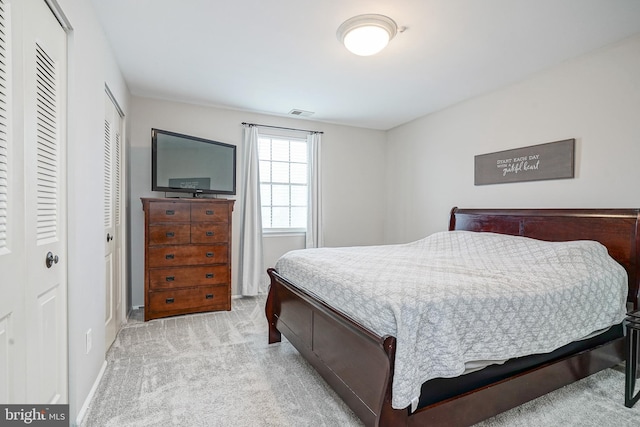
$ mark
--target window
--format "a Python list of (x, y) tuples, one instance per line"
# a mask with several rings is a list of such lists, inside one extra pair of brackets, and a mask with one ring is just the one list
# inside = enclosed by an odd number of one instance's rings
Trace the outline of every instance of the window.
[(259, 145), (259, 161), (262, 219), (263, 231), (306, 231), (307, 223), (308, 181), (308, 148), (306, 139), (300, 138), (260, 135), (258, 139)]

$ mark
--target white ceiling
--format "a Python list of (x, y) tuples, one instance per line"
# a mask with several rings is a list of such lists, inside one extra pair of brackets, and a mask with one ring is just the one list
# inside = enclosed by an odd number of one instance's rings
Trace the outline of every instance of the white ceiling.
[[(640, 0), (237, 0), (92, 0), (130, 90), (135, 95), (281, 115), (295, 108), (315, 112), (308, 119), (375, 129), (388, 129), (469, 98), (521, 80), (546, 68), (640, 32)], [(348, 52), (336, 39), (336, 29), (346, 19), (365, 12), (388, 15), (407, 30), (397, 35), (383, 52), (373, 57), (359, 57)]]

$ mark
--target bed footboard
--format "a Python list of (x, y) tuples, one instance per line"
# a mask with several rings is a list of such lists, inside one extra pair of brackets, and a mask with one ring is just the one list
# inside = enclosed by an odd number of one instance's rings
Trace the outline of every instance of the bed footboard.
[(269, 343), (279, 342), (282, 333), (331, 386), (334, 390), (367, 426), (389, 425), (400, 426), (407, 424), (408, 411), (394, 410), (390, 409), (391, 389), (395, 350), (395, 337), (380, 337), (292, 284), (282, 277), (273, 269), (268, 269), (271, 283), (265, 311), (269, 325)]

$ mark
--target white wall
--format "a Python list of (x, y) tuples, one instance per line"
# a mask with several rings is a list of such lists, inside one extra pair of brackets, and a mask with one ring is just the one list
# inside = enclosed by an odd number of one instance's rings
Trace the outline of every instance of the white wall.
[[(68, 191), (68, 256), (69, 388), (70, 417), (73, 423), (99, 373), (105, 358), (105, 295), (103, 215), (103, 152), (105, 108), (104, 104), (105, 84), (109, 86), (124, 111), (128, 111), (128, 90), (101, 30), (90, 2), (83, 0), (57, 0), (73, 29), (69, 36), (68, 51), (69, 56), (68, 141), (67, 175)], [(93, 347), (88, 355), (85, 351), (85, 332), (90, 329), (93, 333)]]
[[(385, 132), (314, 122), (296, 119), (137, 97), (133, 97), (131, 112), (130, 167), (131, 285), (133, 306), (144, 305), (144, 219), (140, 197), (164, 197), (164, 192), (151, 192), (151, 127), (219, 141), (238, 146), (237, 161), (237, 199), (241, 199), (242, 133), (241, 122), (246, 122), (323, 131), (322, 144), (322, 163), (324, 202), (325, 246), (334, 246), (379, 244), (383, 242), (384, 205), (383, 201), (385, 154)], [(305, 241), (298, 237), (265, 237), (265, 268), (284, 251), (300, 247)], [(240, 202), (236, 202), (233, 218), (232, 265), (233, 294), (237, 293), (236, 289)]]
[[(387, 205), (385, 222), (387, 243), (414, 240), (448, 227), (448, 212), (453, 207), (640, 207), (640, 192), (637, 188), (640, 177), (640, 35), (563, 64), (520, 83), (465, 102), (388, 131)], [(562, 140), (576, 138), (576, 179), (474, 186), (474, 155)]]

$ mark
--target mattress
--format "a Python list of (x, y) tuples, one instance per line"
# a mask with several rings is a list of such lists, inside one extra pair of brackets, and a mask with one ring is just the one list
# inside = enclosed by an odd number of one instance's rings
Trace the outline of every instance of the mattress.
[(432, 379), (457, 377), (465, 372), (466, 366), (477, 361), (496, 361), (552, 352), (560, 347), (621, 322), (625, 314), (627, 279), (625, 269), (609, 256), (605, 247), (593, 241), (547, 242), (522, 237), (462, 231), (451, 231), (436, 234), (409, 244), (363, 247), (310, 249), (288, 252), (276, 263), (276, 270), (290, 281), (381, 336), (392, 335), (397, 339), (392, 406), (398, 409), (417, 406), (422, 384)]

